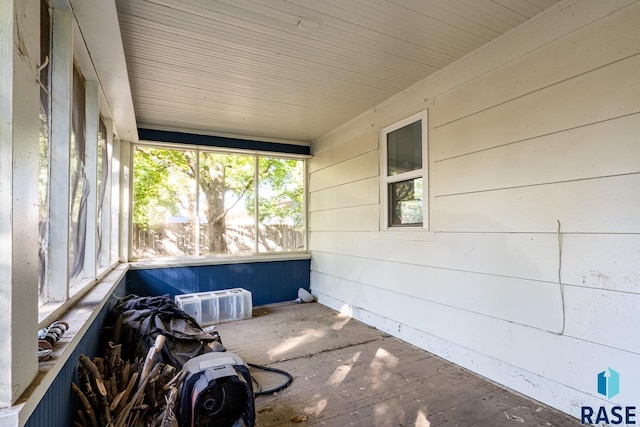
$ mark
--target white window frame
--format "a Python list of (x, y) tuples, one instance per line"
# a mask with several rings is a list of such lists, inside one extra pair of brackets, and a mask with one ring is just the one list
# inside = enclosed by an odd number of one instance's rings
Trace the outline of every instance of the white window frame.
[[(157, 259), (162, 259), (165, 265), (194, 265), (193, 259), (202, 260), (209, 263), (215, 263), (219, 260), (227, 260), (233, 258), (259, 260), (277, 257), (294, 257), (298, 255), (305, 255), (309, 253), (308, 180), (308, 163), (309, 155), (254, 150), (232, 149), (222, 147), (169, 143), (159, 143), (155, 141), (148, 141), (142, 140), (137, 143), (130, 145), (130, 157), (131, 173), (128, 177), (129, 186), (127, 190), (130, 202), (130, 212), (133, 212), (134, 196), (134, 153), (136, 147), (143, 147), (172, 150), (189, 150), (196, 153), (196, 164), (195, 191), (199, 194), (199, 187), (200, 153), (205, 152), (221, 154), (250, 156), (254, 158), (254, 176), (253, 189), (255, 193), (254, 204), (255, 211), (254, 224), (256, 232), (256, 238), (254, 243), (253, 252), (244, 254), (200, 254), (200, 232), (196, 233), (195, 240), (195, 254), (164, 257), (158, 257), (138, 258), (133, 256), (133, 213), (128, 217), (129, 233), (127, 252), (127, 261), (135, 263), (156, 262)], [(259, 196), (258, 198), (259, 174), (258, 162), (260, 158), (275, 158), (302, 161), (303, 167), (303, 207), (302, 205), (304, 228), (304, 249), (298, 250), (265, 252), (259, 250), (259, 239), (260, 225), (258, 213)], [(196, 196), (195, 211), (200, 212), (200, 198)], [(199, 215), (195, 215), (196, 224), (195, 229), (200, 230)]]
[[(120, 178), (112, 173), (108, 178), (102, 222), (103, 229), (104, 265), (100, 266), (96, 257), (97, 251), (97, 191), (98, 122), (103, 112), (103, 95), (88, 52), (82, 41), (79, 28), (69, 7), (57, 4), (51, 8), (52, 21), (51, 96), (51, 123), (49, 139), (49, 185), (50, 201), (48, 214), (49, 230), (47, 248), (48, 258), (46, 276), (47, 296), (43, 305), (38, 308), (38, 321), (40, 325), (45, 325), (57, 317), (111, 271), (119, 261), (113, 249), (119, 247), (119, 203), (112, 205), (112, 195), (119, 199)], [(85, 154), (84, 165), (90, 191), (87, 206), (86, 249), (82, 272), (71, 281), (69, 277), (69, 206), (70, 143), (72, 124), (72, 102), (74, 62), (78, 65), (85, 81)], [(112, 120), (105, 119), (109, 157), (107, 161), (110, 170), (115, 162), (120, 173), (120, 151), (112, 149), (118, 145), (113, 137), (114, 130)]]
[[(381, 173), (380, 186), (380, 228), (384, 231), (399, 231), (406, 230), (413, 231), (430, 229), (429, 214), (428, 143), (428, 110), (424, 110), (403, 119), (382, 129), (379, 135), (379, 142), (381, 154), (380, 159), (380, 169)], [(388, 171), (387, 146), (387, 135), (392, 132), (419, 121), (422, 122), (421, 126), (422, 168), (402, 173), (392, 176), (387, 176)], [(422, 224), (414, 226), (409, 225), (403, 226), (392, 226), (389, 222), (389, 191), (388, 189), (391, 184), (417, 178), (423, 178), (423, 189)]]

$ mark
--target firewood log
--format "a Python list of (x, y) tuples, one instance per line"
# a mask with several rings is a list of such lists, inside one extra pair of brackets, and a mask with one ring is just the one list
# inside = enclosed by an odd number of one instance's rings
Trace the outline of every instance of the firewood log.
[(90, 423), (92, 427), (99, 427), (94, 411), (91, 405), (84, 394), (76, 384), (72, 382), (72, 389), (76, 394), (79, 398), (82, 404), (89, 419)]
[(95, 364), (85, 355), (80, 355), (79, 359), (82, 365), (89, 373), (95, 382), (98, 389), (99, 394), (103, 396), (107, 395), (106, 389), (103, 382), (100, 372)]

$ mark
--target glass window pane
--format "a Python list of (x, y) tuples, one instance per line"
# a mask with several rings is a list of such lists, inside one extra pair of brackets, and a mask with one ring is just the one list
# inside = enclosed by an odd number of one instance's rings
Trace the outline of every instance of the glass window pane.
[(423, 221), (423, 178), (418, 178), (389, 184), (389, 222), (390, 226), (417, 225), (421, 225)]
[(255, 252), (254, 186), (255, 170), (255, 156), (201, 152), (200, 157), (200, 174), (199, 191), (200, 209), (199, 216), (201, 224), (200, 229), (200, 255), (217, 254), (238, 254)]
[(258, 201), (259, 223), (259, 252), (297, 251), (305, 250), (304, 215), (304, 161), (291, 159), (265, 158), (260, 158), (258, 167), (259, 173)]
[(137, 258), (189, 255), (195, 255), (195, 212), (196, 192), (195, 187), (196, 158), (194, 151), (188, 151), (142, 147), (137, 146), (134, 151), (134, 169), (132, 257)]
[(97, 200), (97, 241), (96, 264), (100, 267), (105, 267), (108, 263), (108, 256), (109, 248), (103, 248), (103, 235), (104, 231), (108, 225), (108, 213), (104, 213), (104, 204), (107, 187), (109, 170), (107, 139), (107, 131), (104, 121), (100, 117), (99, 126), (97, 156), (97, 185), (98, 189)]
[[(45, 66), (40, 73), (40, 118), (39, 151), (39, 279), (39, 306), (47, 302), (46, 275), (46, 270), (48, 243), (48, 192), (49, 140), (50, 105), (49, 96), (50, 91), (49, 78), (50, 66)], [(44, 0), (41, 2), (40, 39), (40, 64), (50, 63), (50, 31), (51, 27), (48, 6)]]
[(423, 168), (422, 167), (422, 121), (417, 121), (387, 134), (387, 175), (390, 176)]
[[(133, 214), (134, 218), (132, 254), (134, 258), (149, 258), (161, 256), (239, 254), (253, 254), (260, 252), (302, 251), (306, 249), (304, 200), (305, 190), (305, 160), (270, 157), (260, 158), (256, 155), (226, 153), (204, 150), (185, 151), (144, 147), (134, 149), (134, 199)], [(181, 247), (176, 241), (186, 242), (190, 238), (189, 247)], [(178, 223), (184, 223), (182, 231), (178, 230)], [(176, 182), (180, 184), (172, 188), (171, 183)], [(197, 241), (197, 251), (192, 250)]]
[(85, 158), (85, 81), (78, 68), (74, 66), (73, 81), (72, 128), (70, 168), (70, 228), (69, 233), (70, 255), (70, 280), (80, 277), (84, 266), (87, 218), (87, 201), (90, 189), (84, 168)]

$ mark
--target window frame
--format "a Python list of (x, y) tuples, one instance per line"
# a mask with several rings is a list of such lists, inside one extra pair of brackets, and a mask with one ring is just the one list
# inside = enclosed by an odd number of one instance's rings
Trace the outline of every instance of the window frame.
[[(104, 264), (100, 265), (97, 258), (97, 187), (98, 123), (102, 117), (105, 123), (108, 155), (106, 160), (108, 171), (112, 170), (112, 163), (120, 164), (119, 150), (112, 150), (116, 146), (115, 133), (108, 106), (104, 106), (102, 90), (77, 24), (70, 9), (48, 5), (51, 18), (51, 47), (49, 60), (50, 74), (50, 113), (47, 198), (49, 202), (46, 220), (47, 228), (45, 255), (44, 285), (46, 294), (38, 306), (38, 324), (41, 326), (51, 322), (111, 272), (119, 264), (119, 259), (113, 255), (111, 248), (119, 246), (120, 236), (110, 230), (119, 225), (120, 211), (113, 212), (110, 202), (114, 194), (119, 198), (119, 177), (109, 174), (105, 196), (102, 226), (107, 232), (102, 235), (108, 250), (103, 255)], [(73, 109), (79, 107), (73, 103), (73, 76), (76, 71), (82, 75), (84, 96), (82, 105), (84, 120), (79, 124), (85, 134), (84, 172), (90, 189), (87, 205), (87, 218), (85, 234), (86, 243), (82, 271), (74, 278), (69, 277), (71, 259), (69, 229), (71, 208), (70, 191), (70, 156)]]
[[(430, 230), (429, 187), (428, 124), (428, 110), (423, 110), (394, 123), (381, 129), (379, 134), (380, 156), (380, 227), (381, 231), (405, 231)], [(421, 168), (397, 174), (392, 176), (388, 176), (388, 151), (387, 146), (388, 140), (387, 136), (391, 133), (406, 126), (421, 121), (421, 132), (422, 166)], [(410, 180), (418, 178), (423, 178), (422, 211), (422, 224), (418, 224), (394, 225), (390, 224), (390, 202), (389, 191), (391, 184)]]
[[(215, 263), (219, 260), (239, 259), (246, 260), (261, 260), (265, 258), (304, 255), (309, 254), (308, 199), (308, 159), (311, 155), (260, 150), (242, 149), (234, 149), (215, 146), (181, 143), (162, 142), (147, 140), (141, 140), (136, 143), (132, 143), (130, 149), (130, 158), (131, 170), (128, 193), (131, 206), (131, 214), (129, 224), (131, 230), (128, 248), (128, 262), (139, 265), (156, 260), (160, 260), (171, 263), (176, 262), (180, 264), (191, 265), (196, 260)], [(256, 195), (258, 194), (259, 176), (259, 159), (264, 158), (271, 158), (286, 159), (302, 161), (303, 167), (303, 204), (302, 208), (303, 216), (303, 229), (304, 249), (298, 250), (273, 251), (267, 252), (258, 249), (260, 226), (258, 214), (254, 216), (256, 239), (252, 253), (232, 254), (200, 254), (200, 231), (196, 233), (195, 240), (197, 242), (195, 255), (166, 256), (134, 258), (133, 237), (134, 183), (135, 177), (134, 157), (135, 149), (140, 146), (159, 149), (180, 150), (187, 150), (194, 151), (199, 175), (200, 152), (207, 152), (220, 154), (249, 156), (254, 157), (254, 190)], [(196, 176), (196, 192), (200, 193), (199, 176)], [(200, 211), (200, 197), (196, 197), (196, 210)], [(195, 215), (197, 223), (196, 229), (200, 230), (199, 216)], [(254, 197), (254, 203), (257, 213), (258, 197)]]

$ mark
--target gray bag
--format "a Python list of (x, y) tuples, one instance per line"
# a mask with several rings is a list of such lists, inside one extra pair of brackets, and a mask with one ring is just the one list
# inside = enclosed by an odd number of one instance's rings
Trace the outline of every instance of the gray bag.
[(117, 302), (105, 321), (106, 329), (112, 329), (111, 342), (122, 344), (122, 358), (132, 360), (136, 357), (144, 358), (154, 343), (157, 335), (165, 335), (166, 341), (161, 352), (159, 360), (180, 369), (190, 359), (209, 352), (221, 352), (226, 351), (217, 332), (213, 333), (205, 332), (195, 320), (178, 307), (169, 295), (149, 297), (141, 297), (134, 295), (129, 295)]

